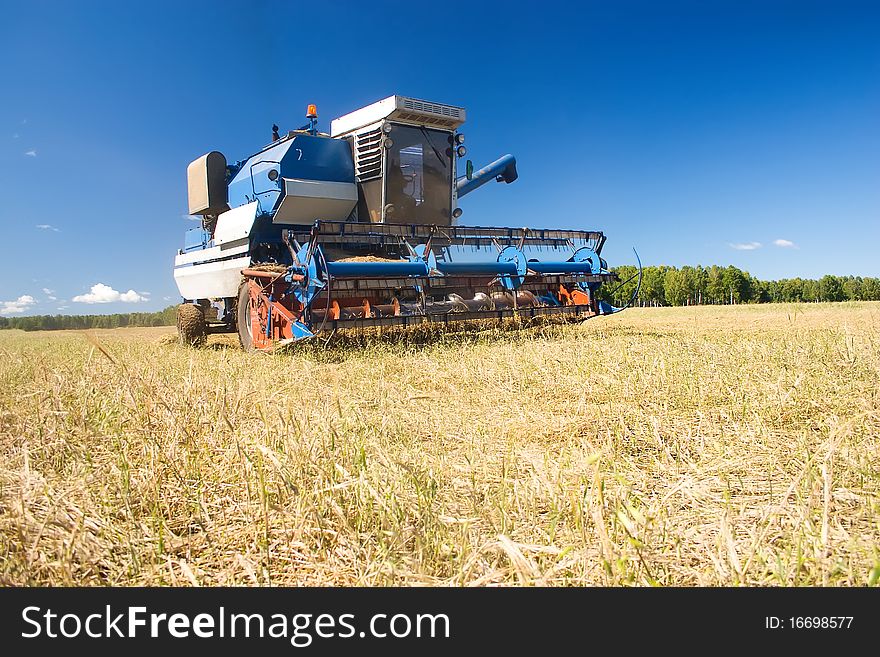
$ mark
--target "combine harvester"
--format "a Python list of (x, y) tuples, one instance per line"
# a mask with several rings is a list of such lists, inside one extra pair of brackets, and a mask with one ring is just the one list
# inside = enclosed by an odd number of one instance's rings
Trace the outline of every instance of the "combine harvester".
[(517, 177), (515, 158), (508, 154), (476, 172), (467, 160), (465, 175), (457, 175), (457, 161), (466, 155), (465, 138), (458, 130), (465, 120), (465, 109), (395, 95), (331, 121), (331, 134), (318, 133), (316, 106), (308, 106), (308, 124), (281, 137), (273, 125), (273, 141), (248, 159), (230, 165), (221, 153), (213, 151), (192, 162), (188, 168), (189, 214), (202, 216), (202, 227), (190, 229), (175, 259), (174, 278), (184, 302), (178, 309), (178, 328), (182, 343), (202, 344), (207, 333), (237, 332), (243, 348), (260, 350), (342, 329), (512, 318), (525, 319), (548, 316), (582, 319), (619, 310), (597, 299), (596, 292), (601, 283), (617, 279), (600, 256), (606, 237), (598, 231), (459, 226), (459, 200), (489, 181), (512, 183)]

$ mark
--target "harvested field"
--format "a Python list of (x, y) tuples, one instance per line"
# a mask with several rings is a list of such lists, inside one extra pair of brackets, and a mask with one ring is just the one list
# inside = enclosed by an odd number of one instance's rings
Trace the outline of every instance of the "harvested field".
[(403, 344), (384, 339), (360, 344), (300, 345), (277, 354), (244, 354), (233, 336), (210, 336), (206, 348), (190, 349), (164, 339), (174, 328), (79, 332), (0, 333), (0, 582), (9, 585), (248, 585), (861, 585), (878, 582), (880, 571), (880, 303), (866, 303), (639, 309), (577, 324), (468, 335), (457, 334)]

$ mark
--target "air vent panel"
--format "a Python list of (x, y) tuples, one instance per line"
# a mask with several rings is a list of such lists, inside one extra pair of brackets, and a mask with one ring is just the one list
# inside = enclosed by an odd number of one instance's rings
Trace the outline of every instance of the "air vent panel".
[(382, 165), (381, 153), (382, 143), (381, 129), (377, 128), (356, 136), (354, 152), (355, 158), (355, 174), (361, 182), (380, 177)]

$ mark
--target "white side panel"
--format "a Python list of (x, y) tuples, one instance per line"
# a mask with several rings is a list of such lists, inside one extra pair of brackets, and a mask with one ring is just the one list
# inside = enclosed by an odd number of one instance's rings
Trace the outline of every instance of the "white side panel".
[(239, 245), (232, 245), (232, 243), (227, 243), (224, 249), (218, 246), (194, 251), (188, 253), (176, 254), (174, 263), (176, 267), (181, 265), (218, 259), (242, 253), (247, 253), (249, 249), (249, 244), (246, 240)]
[(273, 223), (311, 223), (316, 220), (341, 221), (346, 220), (358, 201), (357, 184), (351, 183), (294, 179), (284, 179), (285, 195), (273, 219)]
[(176, 267), (174, 271), (174, 277), (181, 296), (187, 299), (199, 299), (233, 297), (237, 296), (241, 278), (241, 270), (247, 268), (250, 264), (250, 254), (242, 257), (218, 262)]
[(219, 215), (214, 234), (214, 243), (218, 245), (248, 237), (256, 216), (258, 202), (254, 201), (245, 205), (232, 209)]

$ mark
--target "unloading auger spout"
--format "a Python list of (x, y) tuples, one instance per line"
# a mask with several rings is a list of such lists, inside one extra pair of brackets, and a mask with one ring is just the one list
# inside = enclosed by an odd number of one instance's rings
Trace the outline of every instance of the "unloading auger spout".
[(516, 168), (516, 160), (513, 155), (507, 154), (470, 175), (462, 176), (456, 180), (457, 193), (460, 198), (493, 180), (506, 183), (512, 183), (519, 177)]

